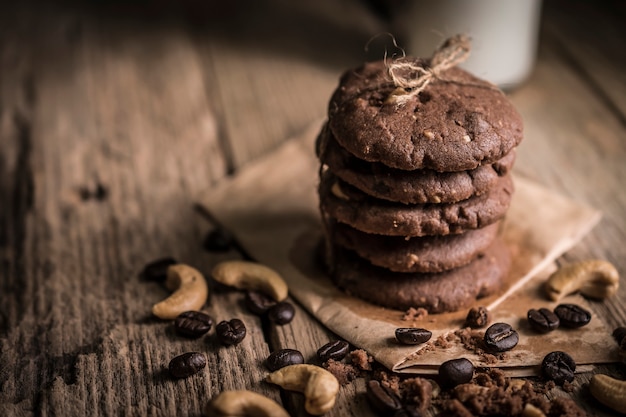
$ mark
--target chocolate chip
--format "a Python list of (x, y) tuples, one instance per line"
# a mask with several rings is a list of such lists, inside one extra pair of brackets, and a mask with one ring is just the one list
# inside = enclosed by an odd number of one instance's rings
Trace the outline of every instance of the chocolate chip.
[(442, 386), (446, 388), (452, 388), (460, 384), (471, 382), (474, 372), (474, 367), (471, 361), (465, 358), (460, 358), (458, 359), (448, 360), (440, 365), (438, 373), (439, 375), (439, 381)]
[(165, 281), (167, 274), (167, 269), (172, 265), (176, 264), (177, 262), (174, 258), (170, 257), (165, 257), (153, 261), (145, 265), (141, 275), (143, 279), (154, 281)]
[(465, 326), (472, 328), (482, 328), (488, 325), (490, 321), (490, 314), (488, 309), (482, 306), (471, 308), (468, 313), (465, 322)]
[(348, 353), (349, 349), (349, 345), (348, 342), (341, 340), (336, 340), (328, 343), (321, 347), (317, 350), (317, 354), (321, 361), (325, 362), (331, 359), (338, 361), (342, 360)]
[(292, 349), (284, 349), (272, 352), (266, 360), (266, 364), (267, 368), (271, 371), (275, 371), (286, 366), (296, 364), (304, 364), (304, 359), (302, 354), (300, 351)]
[(210, 231), (209, 231), (205, 237), (202, 245), (205, 250), (212, 252), (224, 252), (229, 251), (233, 244), (234, 238), (228, 231), (220, 227), (218, 227)]
[(527, 318), (530, 325), (535, 331), (542, 333), (547, 333), (558, 328), (560, 323), (559, 317), (555, 313), (550, 310), (546, 308), (541, 308), (537, 310), (535, 309), (530, 309), (527, 314)]
[(612, 334), (618, 345), (622, 345), (623, 344), (625, 339), (626, 339), (626, 327), (619, 327), (614, 330)]
[(197, 373), (206, 366), (206, 359), (205, 355), (199, 352), (188, 352), (174, 358), (169, 362), (169, 373), (175, 378), (184, 378)]
[(374, 380), (370, 380), (367, 385), (367, 398), (375, 409), (379, 412), (385, 414), (389, 414), (402, 409), (402, 404), (399, 396), (391, 389), (383, 385), (381, 385), (379, 381)]
[(591, 313), (583, 308), (575, 304), (560, 304), (554, 309), (554, 313), (559, 317), (561, 325), (572, 328), (577, 328), (582, 327), (586, 325), (590, 322), (591, 318)]
[(245, 338), (246, 334), (246, 328), (244, 324), (241, 320), (235, 318), (229, 321), (223, 321), (219, 323), (216, 327), (216, 334), (220, 342), (225, 345), (234, 345), (239, 343)]
[(245, 299), (245, 304), (248, 310), (254, 314), (259, 315), (265, 314), (268, 310), (276, 304), (274, 300), (262, 293), (254, 291), (247, 291)]
[(277, 324), (282, 325), (286, 324), (292, 321), (295, 315), (295, 309), (292, 304), (286, 301), (283, 301), (278, 303), (271, 307), (268, 311), (268, 316), (271, 321)]
[(415, 345), (424, 343), (428, 341), (432, 336), (432, 332), (426, 329), (420, 328), (397, 328), (395, 331), (395, 336), (398, 341), (403, 344), (410, 345)]
[(519, 343), (519, 335), (508, 323), (495, 323), (486, 330), (484, 337), (484, 341), (486, 345), (491, 351), (502, 352), (513, 349)]
[(207, 314), (197, 311), (188, 311), (180, 314), (174, 321), (174, 327), (177, 334), (187, 337), (196, 338), (206, 334), (211, 328), (213, 324), (213, 319)]
[(557, 351), (549, 353), (545, 356), (542, 362), (541, 368), (543, 376), (548, 380), (552, 380), (559, 385), (563, 385), (564, 383), (573, 381), (576, 367), (576, 364), (572, 357), (566, 353), (561, 351)]

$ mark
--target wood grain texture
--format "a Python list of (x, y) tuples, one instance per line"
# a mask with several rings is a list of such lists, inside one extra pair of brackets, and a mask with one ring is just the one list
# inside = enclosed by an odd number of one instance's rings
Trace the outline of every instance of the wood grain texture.
[[(576, 71), (559, 59), (559, 44), (547, 34), (540, 52), (539, 61), (532, 78), (525, 87), (512, 94), (512, 98), (525, 120), (525, 138), (518, 152), (517, 170), (580, 202), (601, 210), (603, 214), (602, 220), (581, 243), (567, 254), (563, 262), (591, 258), (602, 258), (614, 263), (620, 272), (626, 271), (626, 263), (622, 254), (622, 242), (626, 241), (626, 224), (622, 216), (626, 209), (626, 196), (622, 190), (626, 175), (626, 167), (623, 162), (626, 155), (626, 129), (615, 114), (607, 110), (603, 100), (593, 93), (593, 87), (577, 76)], [(610, 326), (623, 325), (626, 321), (626, 311), (622, 302), (626, 294), (626, 289), (623, 284), (615, 297), (603, 303), (597, 303), (596, 307)]]
[[(150, 306), (168, 295), (162, 284), (140, 280), (138, 273), (146, 262), (169, 254), (208, 273), (213, 265), (238, 253), (210, 254), (201, 249), (202, 238), (213, 225), (193, 209), (192, 196), (238, 170), (325, 115), (328, 99), (342, 71), (363, 61), (366, 40), (384, 27), (355, 1), (325, 1), (316, 7), (275, 0), (275, 8), (260, 4), (246, 10), (230, 5), (185, 3), (174, 11), (162, 1), (146, 7), (89, 3), (0, 3), (0, 416), (77, 415), (198, 416), (210, 397), (226, 389), (250, 388), (282, 402), (293, 415), (304, 416), (302, 395), (284, 392), (262, 381), (267, 372), (262, 362), (271, 351), (287, 347), (300, 349), (313, 364), (317, 348), (336, 337), (298, 306), (295, 321), (279, 327), (248, 313), (242, 305), (243, 293), (214, 288), (205, 310), (218, 320), (240, 317), (250, 330), (242, 345), (226, 348), (216, 343), (214, 333), (195, 341), (176, 337), (170, 324), (150, 317)], [(516, 170), (576, 200), (603, 210), (604, 220), (560, 262), (597, 257), (614, 262), (623, 277), (618, 295), (593, 307), (610, 326), (626, 325), (625, 257), (626, 169), (626, 107), (624, 95), (623, 5), (614, 1), (603, 7), (585, 2), (570, 2), (546, 1), (538, 63), (530, 79), (510, 96), (525, 118), (526, 138), (519, 150)], [(336, 407), (328, 416), (373, 416), (365, 397), (365, 377), (342, 387)], [(208, 367), (196, 377), (173, 381), (164, 370), (172, 357), (190, 349), (207, 353)], [(585, 387), (590, 375), (580, 375), (571, 394), (555, 389), (549, 396), (571, 396), (591, 413), (602, 416), (611, 414), (591, 399)], [(597, 369), (623, 378), (623, 366), (608, 366)]]
[(557, 0), (546, 2), (545, 12), (547, 16), (545, 27), (546, 31), (557, 42), (561, 56), (581, 79), (585, 80), (603, 102), (607, 110), (615, 115), (622, 125), (626, 125), (626, 82), (623, 75), (623, 71), (626, 64), (626, 51), (623, 46), (623, 40), (626, 36), (626, 28), (619, 22), (626, 14), (626, 7), (623, 2), (612, 0), (606, 1), (600, 9), (584, 1), (563, 1)]
[(383, 30), (373, 21), (366, 24), (369, 33), (359, 26), (348, 27), (352, 14), (344, 14), (345, 19), (330, 18), (333, 14), (312, 14), (311, 10), (323, 9), (324, 5), (331, 9), (352, 4), (352, 11), (360, 10), (359, 18), (366, 14), (362, 8), (354, 7), (354, 2), (320, 2), (313, 8), (291, 2), (278, 1), (265, 4), (255, 4), (244, 10), (236, 8), (212, 9), (197, 19), (193, 32), (193, 40), (205, 70), (207, 90), (219, 104), (217, 111), (223, 124), (220, 131), (228, 143), (232, 157), (231, 168), (235, 171), (249, 161), (276, 147), (283, 141), (304, 129), (312, 121), (325, 117), (328, 99), (337, 85), (341, 70), (360, 64), (365, 56), (364, 47), (372, 32)]

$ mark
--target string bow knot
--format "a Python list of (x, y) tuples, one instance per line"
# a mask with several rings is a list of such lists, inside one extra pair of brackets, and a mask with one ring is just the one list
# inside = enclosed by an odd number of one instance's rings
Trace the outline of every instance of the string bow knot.
[(448, 69), (453, 67), (466, 60), (470, 53), (471, 45), (469, 37), (459, 34), (448, 39), (440, 46), (436, 50), (430, 60), (430, 65), (425, 65), (413, 60), (409, 61), (401, 58), (392, 62), (388, 67), (388, 72), (394, 83), (397, 88), (392, 92), (388, 99), (394, 101), (398, 105), (405, 103), (412, 97), (416, 96), (427, 87), (430, 82), (436, 79), (441, 79), (441, 73)]

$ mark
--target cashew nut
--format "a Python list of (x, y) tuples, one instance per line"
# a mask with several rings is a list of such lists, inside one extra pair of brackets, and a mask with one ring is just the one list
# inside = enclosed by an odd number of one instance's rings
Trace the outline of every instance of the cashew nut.
[(546, 417), (545, 413), (542, 410), (535, 406), (530, 403), (527, 403), (524, 408), (522, 412), (522, 417)]
[(293, 364), (280, 369), (268, 375), (265, 379), (269, 382), (280, 386), (285, 389), (303, 393), (305, 397), (305, 409), (309, 414), (316, 415), (321, 415), (331, 410), (335, 403), (336, 396), (339, 390), (339, 384), (337, 379), (333, 374), (322, 368), (314, 365), (306, 364)]
[(208, 297), (208, 288), (207, 283), (203, 275), (197, 270), (185, 264), (176, 264), (168, 267), (166, 280), (165, 284), (167, 289), (174, 292), (166, 299), (152, 306), (152, 313), (156, 316), (162, 319), (174, 319), (180, 314), (186, 311), (195, 310), (201, 310)]
[(212, 275), (215, 280), (223, 284), (241, 289), (259, 291), (264, 293), (277, 301), (282, 301), (288, 297), (288, 289), (287, 285), (280, 275), (274, 270), (264, 265), (253, 262), (235, 260), (237, 261), (225, 261), (216, 265), (212, 271)]
[(344, 200), (349, 201), (350, 199), (343, 191), (340, 186), (339, 183), (335, 182), (331, 187), (331, 193), (337, 197)]
[(273, 400), (255, 392), (246, 390), (233, 390), (231, 391), (224, 391), (212, 399), (207, 405), (205, 409), (205, 414), (209, 416), (222, 417), (290, 417), (285, 409)]
[(591, 379), (589, 387), (592, 394), (598, 401), (620, 413), (626, 413), (626, 381), (622, 381), (603, 374), (596, 374)]
[(556, 301), (568, 294), (578, 291), (582, 294), (591, 298), (598, 299), (604, 299), (616, 293), (619, 285), (619, 275), (617, 270), (610, 262), (602, 260), (587, 260), (568, 265), (562, 267), (551, 275), (546, 282), (545, 289), (551, 300)]

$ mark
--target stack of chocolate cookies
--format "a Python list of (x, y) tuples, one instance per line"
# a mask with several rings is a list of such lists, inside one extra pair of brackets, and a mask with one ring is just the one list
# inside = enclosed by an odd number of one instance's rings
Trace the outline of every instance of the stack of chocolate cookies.
[[(442, 71), (417, 95), (408, 91), (401, 104), (393, 98), (398, 94), (398, 87), (390, 76), (386, 62), (369, 63), (345, 73), (330, 101), (327, 121), (317, 139), (316, 151), (321, 163), (319, 190), (320, 208), (325, 229), (325, 260), (334, 283), (348, 293), (376, 304), (397, 309), (424, 308), (433, 313), (453, 311), (470, 306), (479, 298), (492, 294), (500, 288), (510, 266), (510, 253), (497, 235), (511, 200), (514, 186), (510, 174), (515, 158), (515, 148), (522, 139), (522, 122), (520, 116), (502, 92), (491, 84), (455, 67)], [(428, 68), (429, 61), (416, 60), (417, 64)]]

